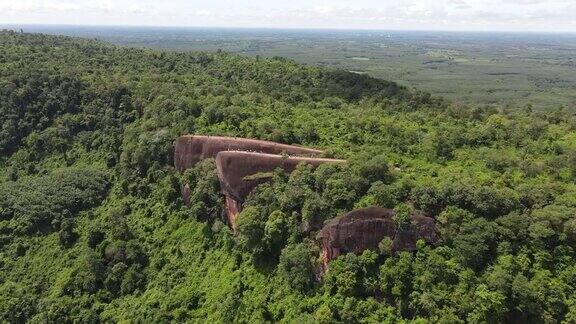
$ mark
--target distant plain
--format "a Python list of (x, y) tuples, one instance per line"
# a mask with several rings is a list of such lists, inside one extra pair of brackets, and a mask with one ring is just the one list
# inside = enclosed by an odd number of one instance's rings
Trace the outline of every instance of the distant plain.
[(221, 50), (250, 56), (273, 57), (277, 56), (289, 58), (301, 63), (347, 70), (393, 81), (469, 105), (492, 106), (521, 109), (529, 106), (539, 110), (576, 106), (576, 34), (494, 33), (448, 32), (368, 31), (333, 30), (302, 30), (132, 27), (19, 26), (4, 26), (3, 28), (22, 29), (27, 32), (39, 32), (102, 39), (119, 45), (177, 50), (214, 51)]

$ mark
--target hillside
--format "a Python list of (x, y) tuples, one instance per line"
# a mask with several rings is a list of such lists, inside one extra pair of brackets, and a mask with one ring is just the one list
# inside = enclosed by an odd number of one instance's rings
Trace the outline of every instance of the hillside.
[[(576, 112), (564, 109), (541, 112), (469, 108), (384, 81), (357, 74), (300, 65), (284, 59), (256, 59), (221, 53), (166, 52), (118, 47), (91, 40), (0, 31), (0, 290), (0, 317), (3, 322), (206, 322), (391, 322), (424, 320), (450, 322), (576, 322), (575, 252), (576, 242)], [(347, 159), (348, 163), (314, 169), (300, 165), (290, 176), (278, 171), (251, 193), (240, 216), (236, 235), (222, 222), (223, 202), (213, 159), (207, 159), (182, 173), (174, 169), (174, 141), (183, 134), (236, 136), (323, 149), (325, 157)], [(327, 222), (353, 209), (375, 205), (392, 209), (402, 216), (413, 210), (434, 218), (440, 239), (435, 245), (418, 242), (416, 251), (394, 253), (385, 239), (377, 251), (341, 255), (330, 262), (327, 272), (319, 279), (319, 245), (300, 225), (311, 218)], [(190, 183), (190, 208), (185, 207), (180, 188)], [(409, 219), (393, 218), (397, 226), (411, 226)]]
[(529, 106), (536, 110), (545, 110), (576, 105), (576, 95), (574, 90), (576, 85), (576, 33), (482, 32), (466, 32), (366, 30), (339, 30), (211, 28), (106, 27), (102, 26), (51, 26), (24, 25), (13, 29), (37, 32), (99, 39), (123, 46), (178, 50), (213, 51), (221, 50), (256, 57), (286, 57), (301, 63), (352, 71), (395, 82), (469, 105), (504, 107), (508, 109), (522, 109)]

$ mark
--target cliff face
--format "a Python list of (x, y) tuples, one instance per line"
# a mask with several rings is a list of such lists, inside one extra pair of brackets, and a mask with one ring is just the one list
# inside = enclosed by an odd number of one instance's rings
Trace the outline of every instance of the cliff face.
[[(233, 228), (237, 214), (240, 210), (242, 204), (248, 195), (256, 186), (270, 180), (273, 171), (279, 168), (288, 173), (292, 172), (296, 168), (298, 164), (303, 163), (315, 166), (326, 163), (345, 163), (344, 160), (298, 157), (292, 157), (277, 155), (260, 153), (237, 151), (227, 151), (217, 154), (216, 161), (217, 171), (223, 193), (226, 197), (228, 217)], [(234, 206), (228, 205), (234, 201)]]
[(433, 219), (419, 214), (412, 215), (412, 226), (406, 230), (397, 230), (393, 220), (394, 210), (377, 207), (369, 207), (352, 211), (328, 222), (318, 234), (316, 239), (322, 244), (322, 254), (326, 268), (328, 262), (343, 254), (350, 253), (360, 253), (366, 249), (377, 250), (380, 242), (386, 237), (392, 238), (392, 252), (415, 250), (417, 240), (422, 239), (431, 244), (438, 242), (438, 236)]
[(355, 253), (360, 253), (367, 249), (377, 250), (379, 244), (385, 236), (393, 238), (395, 234), (395, 227), (393, 219), (394, 211), (377, 207), (370, 207), (368, 208), (358, 209), (336, 218), (328, 222), (317, 235), (317, 240), (322, 244), (322, 255), (326, 264), (340, 255), (350, 252)]
[[(292, 172), (301, 162), (316, 167), (325, 163), (345, 163), (345, 160), (317, 158), (322, 152), (318, 150), (258, 140), (212, 136), (194, 136), (190, 135), (177, 138), (175, 146), (175, 167), (182, 172), (206, 158), (215, 158), (218, 178), (220, 182), (222, 192), (225, 197), (226, 212), (229, 225), (235, 230), (237, 218), (248, 195), (255, 187), (270, 180), (275, 170), (280, 169), (287, 173)], [(416, 241), (422, 239), (429, 243), (437, 243), (438, 237), (434, 220), (421, 214), (413, 214), (410, 228), (403, 230), (397, 229), (393, 219), (395, 211), (378, 207), (370, 207), (355, 210), (334, 219), (324, 225), (316, 237), (322, 246), (322, 253), (326, 268), (330, 261), (345, 253), (362, 253), (365, 249), (377, 250), (380, 242), (386, 237), (392, 239), (392, 252), (416, 250)], [(186, 205), (190, 207), (190, 188), (187, 183), (183, 188), (182, 193)]]
[(187, 135), (178, 138), (175, 143), (175, 148), (174, 159), (176, 170), (183, 171), (192, 167), (202, 160), (209, 158), (215, 158), (219, 152), (226, 151), (246, 151), (273, 154), (283, 154), (314, 157), (322, 154), (322, 151), (314, 149), (266, 141), (231, 137)]

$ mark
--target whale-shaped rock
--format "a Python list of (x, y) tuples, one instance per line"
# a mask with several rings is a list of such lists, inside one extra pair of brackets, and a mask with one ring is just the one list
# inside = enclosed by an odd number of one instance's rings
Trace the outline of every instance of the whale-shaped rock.
[(252, 190), (259, 185), (270, 180), (275, 170), (280, 169), (287, 173), (291, 173), (301, 163), (307, 164), (316, 167), (325, 163), (345, 163), (345, 160), (318, 158), (288, 156), (260, 153), (240, 151), (224, 151), (217, 154), (216, 161), (217, 172), (221, 187), (222, 192), (226, 197), (226, 207), (230, 224), (234, 229), (236, 218), (241, 209), (241, 205)]
[(282, 154), (312, 157), (319, 156), (323, 153), (321, 150), (267, 141), (243, 138), (215, 136), (189, 135), (185, 135), (176, 139), (174, 146), (174, 162), (176, 170), (183, 171), (194, 166), (201, 161), (208, 158), (215, 158), (219, 152), (226, 151), (244, 151), (273, 154)]

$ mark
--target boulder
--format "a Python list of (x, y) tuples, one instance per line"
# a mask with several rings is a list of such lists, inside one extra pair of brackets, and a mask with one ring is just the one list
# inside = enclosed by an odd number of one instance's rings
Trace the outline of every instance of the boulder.
[(379, 244), (385, 236), (393, 238), (395, 234), (395, 227), (393, 219), (394, 212), (392, 210), (376, 207), (369, 207), (360, 209), (354, 210), (342, 216), (333, 219), (327, 223), (317, 235), (317, 240), (321, 242), (323, 258), (327, 262), (336, 258), (340, 255), (350, 252), (359, 254), (368, 249), (377, 250)]
[(397, 230), (393, 218), (395, 214), (393, 210), (377, 207), (370, 207), (354, 210), (328, 222), (316, 236), (322, 247), (322, 255), (326, 268), (329, 261), (349, 252), (359, 254), (366, 250), (378, 250), (379, 243), (386, 237), (392, 238), (392, 252), (415, 250), (417, 240), (422, 239), (431, 244), (438, 242), (438, 236), (435, 225), (434, 220), (421, 214), (412, 214), (412, 226), (406, 230)]
[(411, 216), (411, 226), (408, 230), (398, 231), (393, 238), (392, 247), (392, 252), (405, 251), (412, 251), (416, 250), (416, 242), (421, 239), (428, 243), (433, 244), (437, 242), (439, 238), (434, 219), (423, 215), (423, 214), (416, 213)]
[(209, 158), (215, 158), (218, 153), (224, 151), (247, 151), (272, 154), (283, 154), (313, 157), (322, 155), (322, 151), (314, 149), (266, 141), (242, 138), (214, 136), (186, 135), (177, 138), (175, 142), (174, 161), (177, 170), (182, 171), (192, 167), (202, 160)]

